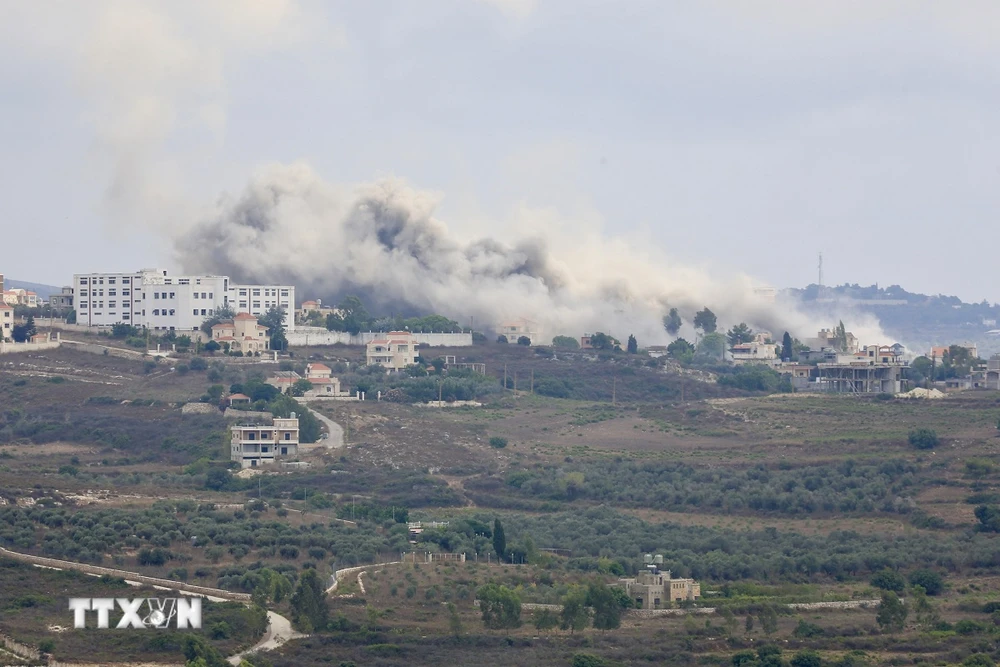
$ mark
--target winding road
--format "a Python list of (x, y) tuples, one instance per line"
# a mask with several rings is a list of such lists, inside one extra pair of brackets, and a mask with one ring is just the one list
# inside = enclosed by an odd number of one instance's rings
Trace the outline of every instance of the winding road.
[[(191, 595), (199, 595), (213, 601), (233, 600), (246, 603), (246, 596), (222, 589), (188, 586), (184, 584), (150, 577), (137, 573), (94, 566), (86, 564), (25, 554), (0, 547), (0, 554), (39, 567), (57, 570), (76, 570), (95, 576), (106, 573), (125, 578), (128, 583), (134, 585), (150, 585), (162, 590), (174, 590)], [(244, 656), (255, 651), (267, 651), (282, 645), (289, 640), (308, 636), (294, 631), (288, 618), (268, 610), (268, 626), (261, 640), (253, 646), (227, 659), (230, 664), (237, 665)], [(126, 577), (133, 576), (134, 580)]]
[[(304, 448), (308, 447), (307, 451), (315, 448), (324, 447), (332, 449), (342, 448), (345, 444), (344, 439), (344, 431), (342, 427), (331, 419), (322, 414), (317, 410), (311, 409), (312, 414), (322, 423), (325, 425), (329, 434), (327, 438), (309, 445), (299, 445)], [(309, 399), (297, 398), (296, 400), (308, 407)]]

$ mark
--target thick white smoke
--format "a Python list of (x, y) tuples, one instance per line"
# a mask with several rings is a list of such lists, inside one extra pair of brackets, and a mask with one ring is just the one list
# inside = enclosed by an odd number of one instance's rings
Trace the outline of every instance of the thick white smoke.
[(302, 296), (329, 299), (354, 292), (373, 306), (441, 313), (466, 324), (472, 316), (480, 325), (522, 317), (537, 321), (546, 340), (557, 334), (574, 335), (601, 330), (622, 338), (634, 333), (644, 345), (669, 341), (661, 322), (668, 309), (676, 306), (689, 326), (694, 313), (708, 305), (719, 317), (720, 328), (742, 321), (780, 334), (787, 329), (798, 337), (813, 336), (818, 325), (789, 305), (768, 303), (755, 294), (749, 278), (718, 279), (701, 270), (685, 267), (656, 254), (657, 239), (634, 239), (632, 243), (598, 234), (548, 233), (541, 228), (535, 236), (510, 245), (488, 238), (462, 243), (435, 214), (440, 196), (416, 189), (395, 178), (349, 188), (328, 184), (305, 164), (271, 166), (259, 173), (239, 196), (222, 198), (215, 211), (177, 238), (177, 259), (187, 271), (223, 273), (242, 281), (294, 283)]

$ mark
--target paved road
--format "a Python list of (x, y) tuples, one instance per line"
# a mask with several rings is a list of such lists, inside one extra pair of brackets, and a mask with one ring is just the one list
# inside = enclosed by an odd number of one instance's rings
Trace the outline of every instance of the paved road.
[[(316, 443), (303, 446), (312, 449), (321, 446), (334, 449), (340, 448), (344, 446), (344, 432), (341, 426), (321, 413), (317, 410), (311, 410), (313, 415), (326, 426), (329, 434), (328, 438), (321, 440)], [(300, 397), (299, 402), (306, 403), (309, 401), (304, 401)]]
[(283, 645), (286, 641), (307, 636), (293, 630), (290, 621), (281, 615), (268, 611), (269, 626), (260, 642), (248, 649), (226, 659), (231, 665), (238, 665), (243, 657), (255, 651), (268, 651)]

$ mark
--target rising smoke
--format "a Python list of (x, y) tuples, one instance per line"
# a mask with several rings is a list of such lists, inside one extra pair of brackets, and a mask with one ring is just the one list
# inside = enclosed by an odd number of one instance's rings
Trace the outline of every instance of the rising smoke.
[(814, 335), (816, 324), (788, 305), (768, 303), (755, 294), (749, 279), (718, 280), (699, 270), (673, 264), (623, 241), (590, 234), (545, 234), (507, 244), (489, 237), (470, 242), (461, 242), (435, 214), (440, 198), (393, 178), (351, 188), (330, 185), (304, 164), (273, 166), (259, 173), (239, 196), (223, 198), (214, 211), (176, 240), (177, 258), (186, 271), (222, 273), (241, 281), (295, 283), (300, 299), (320, 297), (327, 301), (355, 293), (376, 310), (437, 312), (467, 324), (471, 316), (481, 326), (523, 316), (540, 323), (545, 338), (602, 330), (622, 338), (633, 332), (645, 344), (668, 341), (660, 320), (670, 307), (677, 307), (688, 324), (696, 311), (708, 305), (719, 317), (720, 328), (744, 321), (757, 328), (804, 337)]

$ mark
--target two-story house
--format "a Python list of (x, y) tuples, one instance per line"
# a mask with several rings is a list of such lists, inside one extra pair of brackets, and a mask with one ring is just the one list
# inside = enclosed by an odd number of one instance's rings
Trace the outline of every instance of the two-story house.
[(417, 351), (417, 344), (412, 333), (396, 331), (387, 333), (385, 338), (374, 339), (366, 345), (366, 365), (381, 365), (388, 369), (397, 371), (415, 363), (419, 355)]
[(261, 353), (269, 349), (270, 340), (267, 334), (267, 328), (259, 324), (257, 318), (249, 313), (241, 312), (234, 317), (233, 321), (216, 324), (212, 328), (212, 339), (221, 345), (229, 344), (230, 351), (245, 353)]

